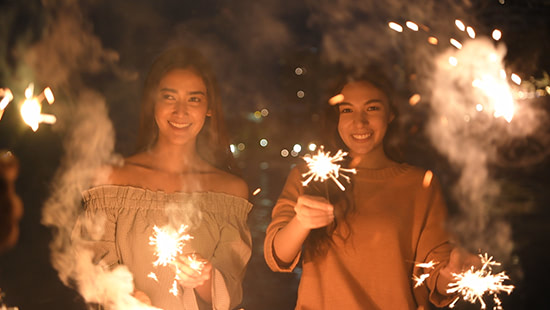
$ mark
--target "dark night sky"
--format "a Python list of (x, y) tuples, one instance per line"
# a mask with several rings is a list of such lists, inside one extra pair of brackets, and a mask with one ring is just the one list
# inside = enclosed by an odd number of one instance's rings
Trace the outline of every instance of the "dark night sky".
[[(0, 148), (12, 150), (20, 159), (21, 171), (16, 188), (24, 201), (25, 209), (18, 246), (0, 257), (0, 287), (5, 292), (8, 305), (16, 305), (23, 309), (84, 309), (81, 297), (60, 282), (49, 261), (50, 230), (40, 224), (42, 206), (51, 193), (52, 180), (64, 157), (64, 147), (74, 112), (84, 90), (103, 96), (116, 133), (115, 151), (125, 156), (132, 153), (135, 141), (142, 79), (154, 56), (167, 46), (182, 43), (199, 48), (212, 60), (220, 81), (232, 144), (244, 143), (247, 148), (236, 157), (251, 190), (262, 187), (262, 193), (250, 197), (254, 207), (249, 220), (254, 242), (253, 254), (244, 284), (244, 309), (293, 309), (298, 274), (276, 274), (269, 271), (263, 260), (262, 243), (271, 210), (290, 168), (299, 158), (281, 158), (281, 149), (315, 141), (321, 107), (327, 96), (325, 85), (330, 82), (335, 63), (366, 64), (366, 59), (387, 65), (396, 77), (401, 103), (403, 150), (406, 161), (435, 171), (442, 181), (451, 211), (456, 211), (458, 203), (451, 190), (457, 179), (457, 169), (429, 143), (424, 131), (430, 104), (410, 107), (405, 100), (417, 84), (408, 78), (413, 72), (425, 77), (418, 67), (425, 64), (413, 61), (423, 52), (416, 36), (397, 35), (386, 28), (389, 20), (403, 21), (409, 18), (425, 23), (442, 36), (451, 31), (453, 19), (459, 18), (474, 25), (480, 36), (489, 34), (493, 28), (501, 28), (508, 51), (505, 61), (507, 68), (528, 80), (532, 76), (540, 80), (545, 72), (550, 72), (550, 0), (504, 1), (493, 0), (433, 1), (337, 1), (236, 1), (209, 0), (199, 1), (136, 1), (4, 0), (0, 4), (0, 87), (9, 87), (16, 95), (16, 100), (8, 106), (0, 123)], [(546, 124), (535, 133), (502, 146), (502, 160), (489, 166), (490, 175), (506, 186), (501, 198), (516, 207), (502, 210), (498, 216), (510, 223), (515, 247), (507, 266), (516, 289), (511, 296), (503, 296), (504, 309), (544, 309), (550, 273), (550, 224), (550, 158), (550, 127)], [(51, 86), (57, 97), (56, 103), (43, 109), (58, 116), (58, 125), (41, 125), (37, 133), (24, 126), (17, 111), (17, 97), (31, 80), (38, 88)], [(540, 113), (549, 113), (550, 96), (543, 96), (526, 105), (539, 107)], [(256, 119), (253, 112), (269, 109), (268, 117)], [(268, 137), (269, 146), (263, 149), (257, 142)], [(293, 70), (303, 67), (305, 74), (298, 76)], [(461, 303), (457, 309), (477, 309)], [(303, 99), (295, 95), (300, 89), (306, 93)], [(328, 45), (330, 39), (339, 44)]]

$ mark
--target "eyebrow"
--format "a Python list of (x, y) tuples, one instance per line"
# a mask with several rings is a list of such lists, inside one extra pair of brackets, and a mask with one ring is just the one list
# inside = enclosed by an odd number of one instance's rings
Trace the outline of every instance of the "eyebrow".
[[(186, 93), (189, 95), (201, 95), (206, 96), (206, 93), (202, 91), (193, 91)], [(174, 89), (170, 88), (163, 88), (159, 90), (169, 92), (176, 93), (178, 92)]]

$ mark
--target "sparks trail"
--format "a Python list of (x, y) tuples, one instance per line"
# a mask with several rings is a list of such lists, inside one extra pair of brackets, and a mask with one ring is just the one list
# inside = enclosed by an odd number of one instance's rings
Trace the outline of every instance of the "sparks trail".
[(303, 157), (307, 164), (309, 171), (301, 175), (307, 179), (301, 183), (303, 186), (307, 186), (312, 180), (323, 182), (331, 178), (341, 190), (345, 192), (345, 188), (338, 179), (341, 175), (349, 184), (350, 180), (350, 177), (340, 173), (344, 172), (356, 174), (356, 169), (351, 169), (343, 168), (336, 162), (341, 162), (348, 153), (340, 150), (333, 156), (331, 157), (329, 152), (324, 153), (324, 147), (321, 146), (317, 154), (310, 157), (308, 156)]

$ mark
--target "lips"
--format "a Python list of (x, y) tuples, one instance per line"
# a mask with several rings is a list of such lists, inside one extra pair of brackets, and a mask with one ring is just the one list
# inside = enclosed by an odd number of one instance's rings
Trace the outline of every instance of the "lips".
[(181, 129), (187, 128), (191, 126), (191, 123), (176, 122), (172, 121), (168, 121), (168, 123), (172, 126), (176, 128)]
[(371, 137), (372, 135), (372, 133), (363, 133), (361, 134), (353, 134), (352, 137), (353, 139), (358, 140), (365, 140)]

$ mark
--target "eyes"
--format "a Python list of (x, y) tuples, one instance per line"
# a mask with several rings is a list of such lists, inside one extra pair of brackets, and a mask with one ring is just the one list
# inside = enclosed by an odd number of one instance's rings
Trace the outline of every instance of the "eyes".
[[(205, 99), (203, 95), (190, 95), (184, 98), (185, 102), (187, 102), (192, 105), (198, 105), (202, 102), (206, 100)], [(177, 97), (174, 93), (168, 92), (162, 92), (161, 95), (162, 102), (170, 103), (177, 102), (175, 101), (179, 99)]]
[[(371, 104), (366, 104), (363, 108), (365, 111), (370, 112), (379, 111), (383, 109), (383, 107), (381, 103), (369, 103)], [(340, 110), (339, 108), (340, 114), (354, 113), (354, 108), (357, 108), (350, 105), (340, 105)]]

